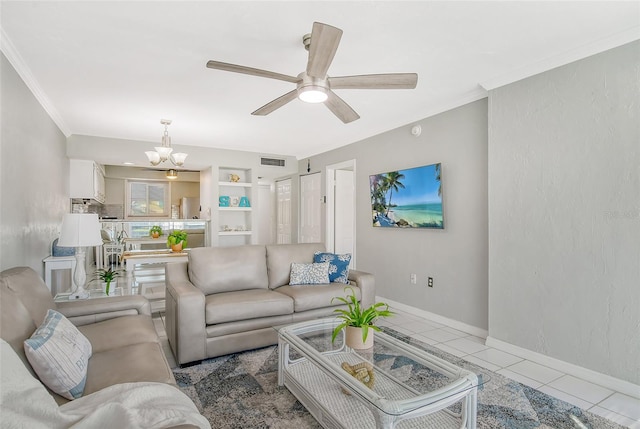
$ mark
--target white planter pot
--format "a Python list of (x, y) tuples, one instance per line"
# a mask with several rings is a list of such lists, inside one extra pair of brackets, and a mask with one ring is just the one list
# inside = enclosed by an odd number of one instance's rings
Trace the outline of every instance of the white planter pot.
[[(116, 294), (117, 280), (115, 280), (115, 279), (111, 281), (109, 289), (109, 293), (108, 296), (113, 296)], [(107, 286), (106, 282), (102, 282), (104, 283), (101, 283), (103, 293), (107, 294), (106, 293), (106, 290)]]
[(374, 335), (374, 330), (369, 327), (366, 342), (362, 342), (362, 328), (358, 327), (347, 326), (345, 329), (346, 330), (345, 335), (346, 335), (345, 340), (347, 346), (353, 349), (363, 350), (373, 347)]

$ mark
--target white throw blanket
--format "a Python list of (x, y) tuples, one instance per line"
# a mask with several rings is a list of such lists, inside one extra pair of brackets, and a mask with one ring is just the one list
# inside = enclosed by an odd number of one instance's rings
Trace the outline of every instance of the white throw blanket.
[(41, 382), (33, 377), (9, 344), (1, 339), (0, 362), (0, 421), (2, 428), (51, 428), (168, 428), (182, 424), (191, 424), (201, 428), (210, 429), (210, 424), (198, 411), (193, 402), (176, 387), (160, 383), (145, 382), (120, 384), (112, 386), (62, 405), (58, 406)]

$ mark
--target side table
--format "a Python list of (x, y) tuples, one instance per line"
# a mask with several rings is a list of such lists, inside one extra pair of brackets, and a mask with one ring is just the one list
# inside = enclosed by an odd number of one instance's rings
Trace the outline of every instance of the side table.
[(44, 272), (45, 276), (44, 280), (51, 293), (52, 289), (52, 271), (56, 270), (67, 269), (71, 269), (73, 274), (76, 264), (76, 260), (75, 256), (62, 256), (58, 257), (50, 256), (42, 260), (44, 261), (45, 268)]

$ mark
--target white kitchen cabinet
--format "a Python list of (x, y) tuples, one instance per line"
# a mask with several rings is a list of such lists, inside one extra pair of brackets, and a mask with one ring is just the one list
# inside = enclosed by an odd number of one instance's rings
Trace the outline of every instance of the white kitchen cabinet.
[(102, 166), (90, 160), (76, 160), (72, 159), (70, 162), (70, 198), (88, 199), (92, 199), (100, 203), (104, 203), (106, 195), (105, 192), (105, 186), (104, 171)]

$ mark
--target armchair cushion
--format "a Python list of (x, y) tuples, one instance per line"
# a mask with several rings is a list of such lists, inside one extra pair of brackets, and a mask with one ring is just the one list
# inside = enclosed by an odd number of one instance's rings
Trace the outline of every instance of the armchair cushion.
[(61, 314), (54, 310), (49, 309), (43, 322), (36, 330), (31, 337), (24, 342), (25, 352), (28, 359), (41, 381), (57, 394), (71, 400), (81, 397), (83, 393), (87, 377), (88, 361), (92, 354), (91, 343), (78, 329)]

